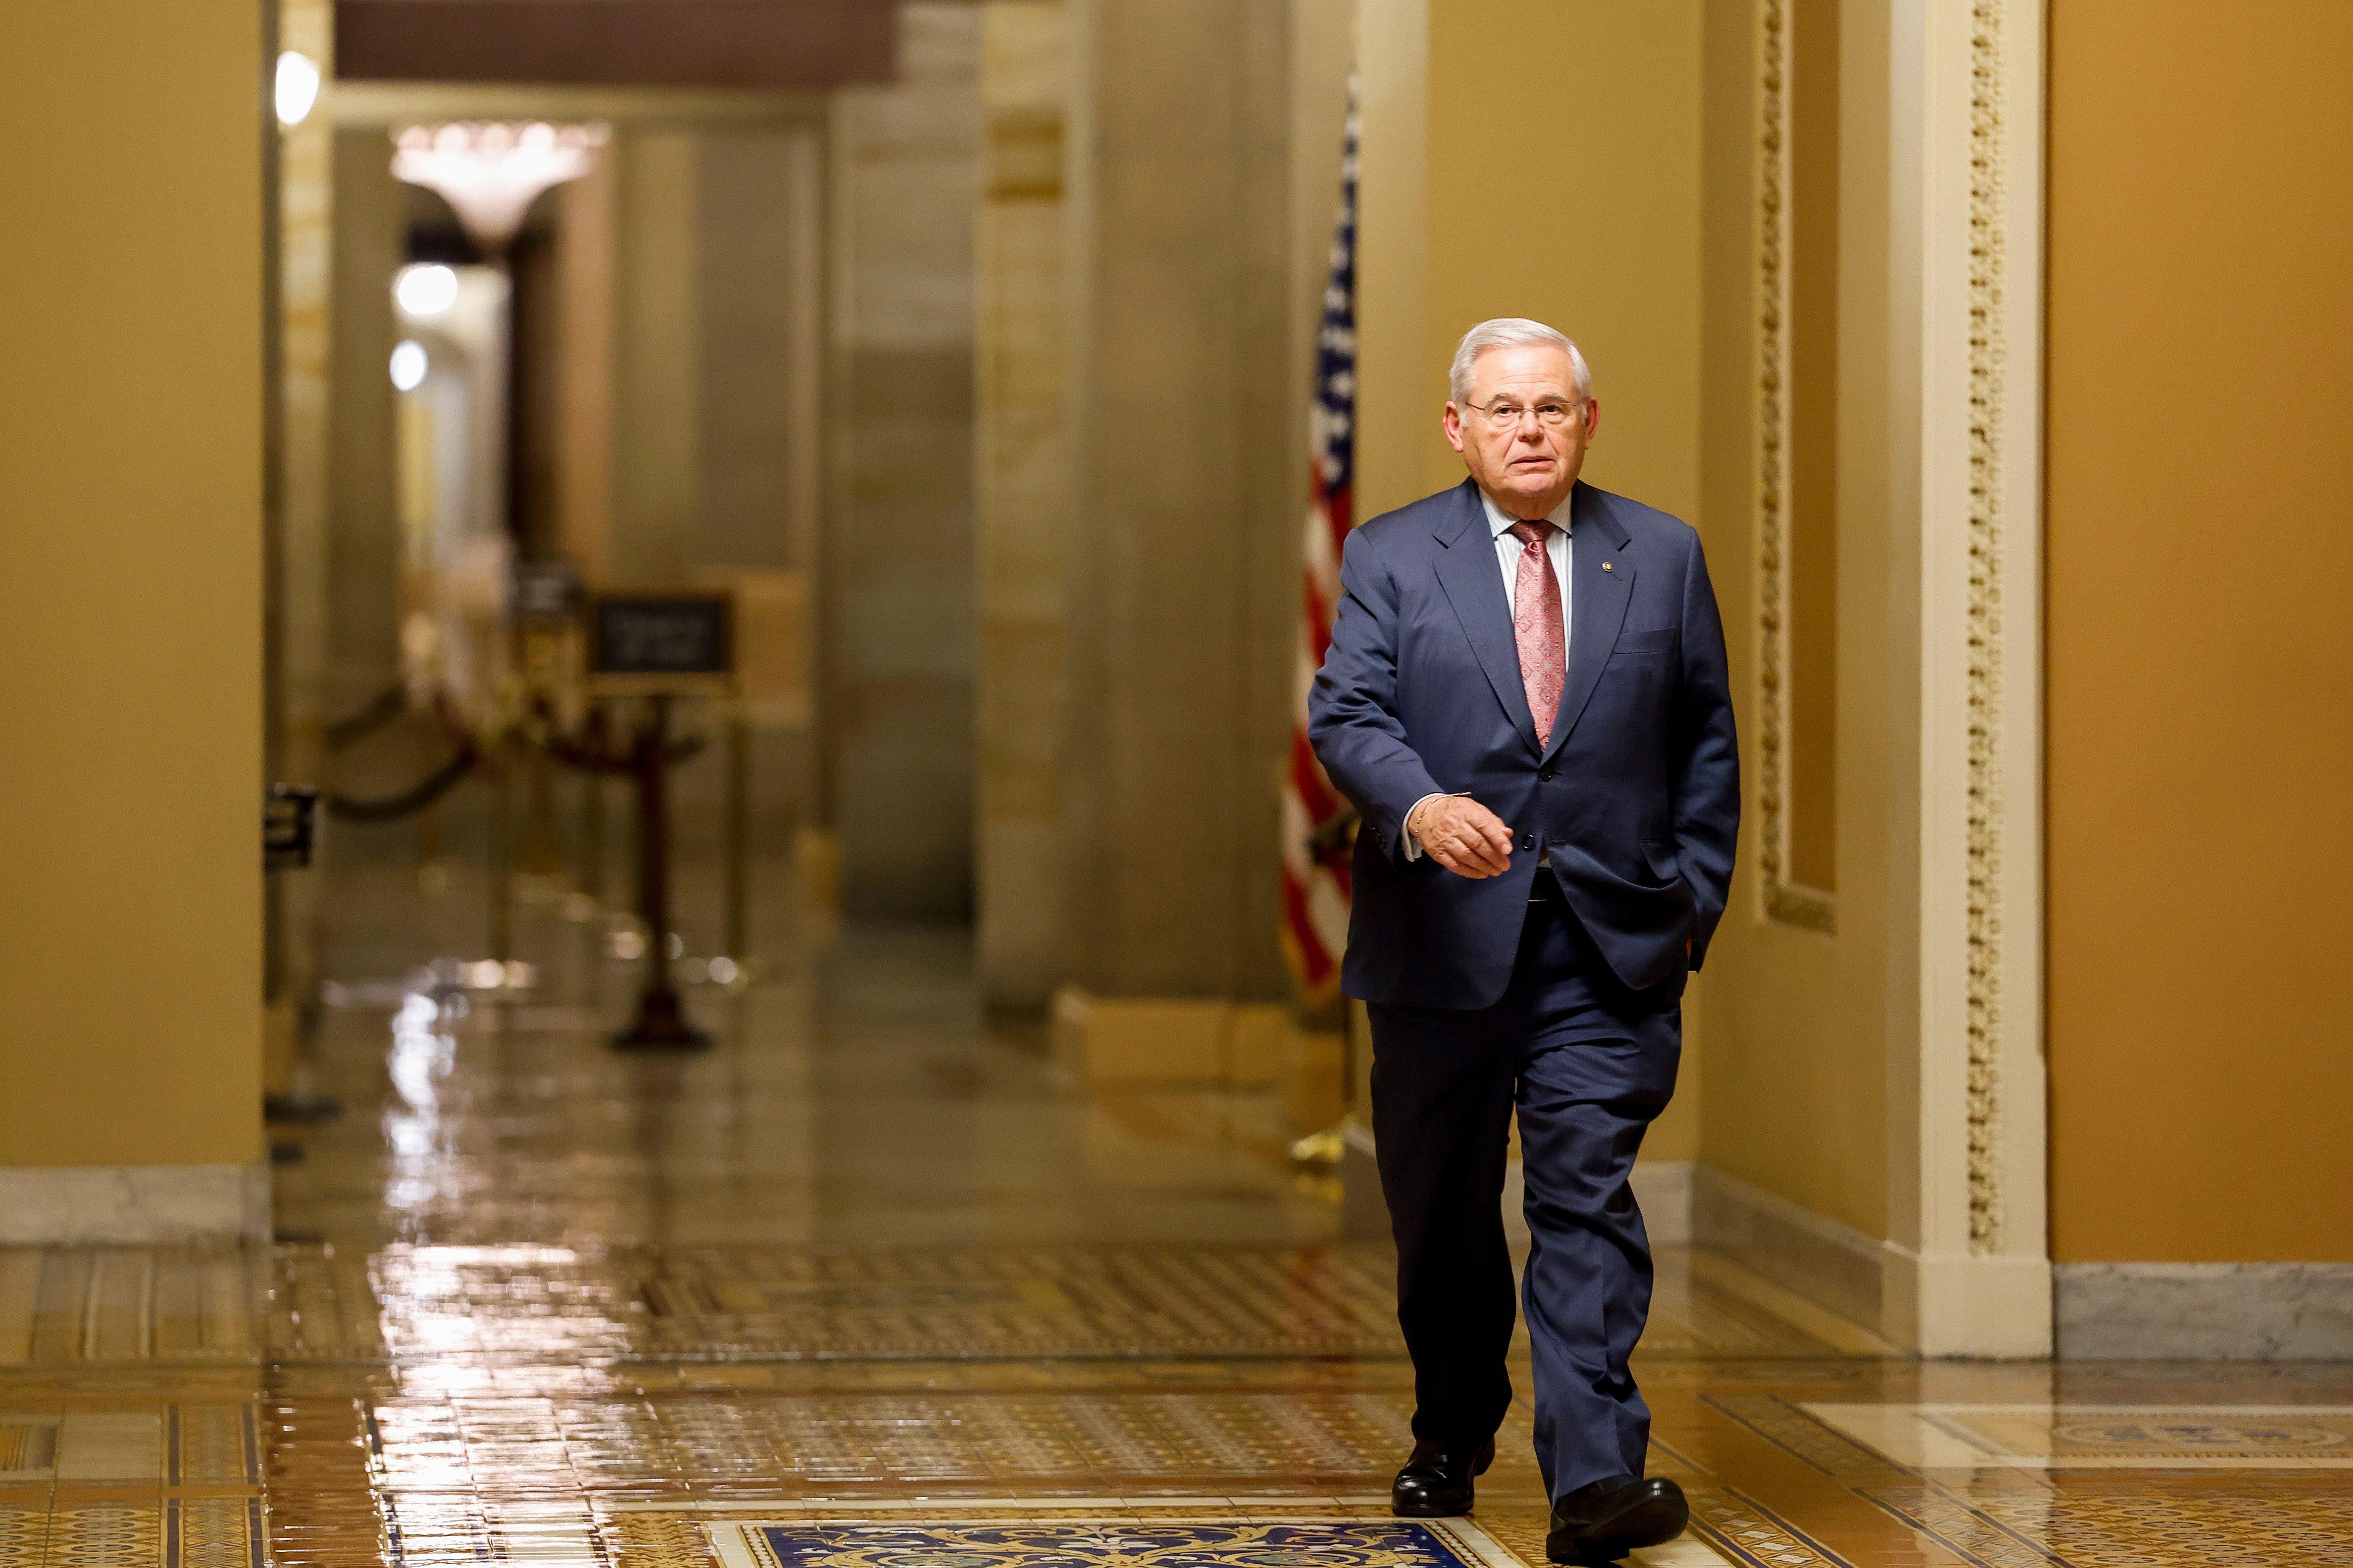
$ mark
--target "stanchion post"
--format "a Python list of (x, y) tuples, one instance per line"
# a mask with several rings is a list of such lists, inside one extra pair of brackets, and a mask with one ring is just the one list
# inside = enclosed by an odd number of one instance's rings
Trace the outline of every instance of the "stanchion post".
[[(431, 866), (443, 853), (441, 801), (437, 797), (427, 804), (417, 815), (417, 847), (420, 867)], [(433, 735), (421, 732), (417, 741), (418, 758), (429, 768), (435, 743)]]
[(642, 1048), (702, 1047), (712, 1044), (709, 1036), (688, 1022), (671, 970), (668, 854), (670, 835), (668, 774), (673, 762), (668, 729), (670, 699), (663, 694), (649, 697), (647, 721), (632, 738), (631, 768), (637, 791), (639, 914), (647, 931), (646, 968), (635, 1021), (615, 1039), (617, 1046)]
[(494, 763), (491, 784), (492, 796), (488, 835), (489, 909), (488, 928), (490, 956), (504, 966), (512, 957), (512, 879), (513, 868), (512, 780), (512, 747), (502, 742), (493, 753)]
[(740, 702), (732, 706), (726, 731), (727, 803), (726, 813), (727, 852), (723, 951), (742, 969), (748, 954), (750, 822), (750, 724)]
[(522, 871), (534, 876), (560, 875), (563, 868), (562, 847), (558, 831), (551, 771), (544, 752), (534, 746), (528, 751), (527, 806), (526, 822), (518, 865)]
[(604, 878), (606, 850), (605, 789), (604, 774), (593, 767), (582, 770), (582, 794), (578, 831), (580, 862), (579, 890), (600, 906), (605, 897)]
[(689, 593), (600, 596), (591, 605), (591, 693), (641, 695), (648, 701), (645, 722), (633, 732), (624, 758), (614, 758), (601, 739), (582, 749), (586, 754), (609, 758), (632, 775), (637, 788), (639, 910), (649, 946), (636, 1018), (613, 1042), (623, 1048), (656, 1049), (708, 1047), (712, 1037), (688, 1022), (673, 976), (669, 878), (670, 821), (669, 769), (700, 748), (700, 741), (674, 744), (669, 733), (671, 700), (680, 695), (725, 697), (733, 680), (732, 599), (723, 595)]

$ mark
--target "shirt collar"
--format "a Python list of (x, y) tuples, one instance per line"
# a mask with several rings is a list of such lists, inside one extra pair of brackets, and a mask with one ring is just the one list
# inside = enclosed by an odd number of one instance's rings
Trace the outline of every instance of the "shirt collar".
[[(1501, 539), (1520, 520), (1506, 512), (1481, 488), (1479, 495), (1493, 538)], [(1574, 492), (1574, 488), (1546, 517), (1566, 537), (1570, 533), (1570, 519)]]

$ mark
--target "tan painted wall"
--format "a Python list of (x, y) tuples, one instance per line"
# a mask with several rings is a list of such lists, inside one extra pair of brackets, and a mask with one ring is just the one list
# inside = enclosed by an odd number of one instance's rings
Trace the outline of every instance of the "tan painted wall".
[(1424, 319), (1430, 276), (1426, 225), (1431, 111), (1429, 97), (1430, 0), (1358, 0), (1361, 112), (1357, 284), (1359, 388), (1354, 500), (1359, 518), (1368, 519), (1424, 494), (1425, 444), (1436, 437), (1437, 409), (1444, 396), (1442, 367), (1434, 374), (1427, 363)]
[(1905, 667), (1917, 616), (1901, 601), (1887, 416), (1892, 376), (1888, 313), (1887, 30), (1883, 8), (1854, 5), (1841, 7), (1836, 427), (1837, 626), (1836, 796), (1837, 932), (1827, 936), (1765, 918), (1754, 873), (1760, 803), (1756, 749), (1759, 604), (1756, 531), (1758, 406), (1756, 359), (1758, 130), (1754, 11), (1745, 4), (1711, 0), (1705, 15), (1705, 273), (1704, 511), (1712, 573), (1725, 616), (1743, 740), (1746, 794), (1741, 869), (1705, 974), (1709, 1088), (1702, 1133), (1704, 1160), (1736, 1177), (1874, 1237), (1888, 1235), (1890, 1064), (1912, 1039), (1891, 1011), (1895, 856), (1902, 736), (1893, 670)]
[[(1366, 103), (1360, 263), (1361, 392), (1358, 513), (1366, 518), (1461, 480), (1461, 463), (1439, 434), (1448, 366), (1461, 332), (1482, 319), (1513, 314), (1544, 320), (1577, 338), (1591, 367), (1604, 418), (1586, 477), (1693, 521), (1714, 544), (1715, 521), (1701, 515), (1701, 0), (1664, 0), (1638, 6), (1536, 0), (1367, 0), (1361, 13)], [(1650, 1159), (1686, 1159), (1698, 1154), (1698, 1003), (1688, 1020), (1685, 1084), (1644, 1150)]]
[(2054, 0), (2052, 25), (2048, 563), (2049, 929), (2053, 1256), (2061, 1261), (2353, 1260), (2353, 647), (2345, 637), (2353, 576), (2353, 104), (2342, 86), (2353, 56), (2353, 9), (2331, 0), (2215, 7), (2175, 0)]
[(1700, 0), (1616, 6), (1546, 0), (1369, 0), (1363, 17), (1367, 81), (1363, 289), (1365, 450), (1360, 453), (1359, 513), (1366, 517), (1461, 480), (1461, 463), (1439, 434), (1448, 363), (1462, 332), (1482, 319), (1512, 314), (1543, 319), (1577, 340), (1593, 371), (1604, 422), (1585, 474), (1592, 481), (1694, 521), (1698, 505)]
[(261, 606), (262, 51), (259, 8), (237, 0), (198, 0), (166, 7), (94, 3), (16, 9), (0, 60), (0, 139), (14, 150), (0, 172), (0, 196), (19, 218), (0, 252), (0, 296), (16, 301), (0, 401), (0, 720), (6, 739), (8, 813), (0, 832), (0, 989), (10, 1000), (0, 1035), (0, 1162), (16, 1164), (247, 1163), (259, 1159)]
[[(1915, 1038), (1889, 1003), (1902, 954), (1890, 941), (1904, 779), (1902, 691), (1890, 674), (1917, 658), (1894, 501), (1889, 302), (1888, 34), (1884, 8), (1846, 5), (1807, 18), (1837, 26), (1838, 163), (1806, 182), (1839, 196), (1830, 230), (1838, 277), (1836, 326), (1810, 339), (1837, 358), (1831, 408), (1836, 575), (1827, 584), (1835, 619), (1834, 822), (1840, 931), (1831, 937), (1765, 920), (1750, 874), (1756, 816), (1757, 538), (1757, 110), (1755, 7), (1739, 0), (1634, 6), (1546, 4), (1473, 6), (1462, 0), (1365, 0), (1363, 28), (1366, 80), (1361, 501), (1368, 516), (1460, 478), (1435, 426), (1452, 342), (1475, 319), (1505, 311), (1554, 320), (1586, 347), (1605, 412), (1588, 477), (1683, 516), (1701, 530), (1725, 620), (1750, 785), (1743, 875), (1687, 1016), (1686, 1085), (1645, 1154), (1697, 1159), (1872, 1237), (1888, 1234), (1890, 1068)], [(1514, 91), (1553, 105), (1567, 152), (1532, 183), (1527, 160), (1466, 153)]]

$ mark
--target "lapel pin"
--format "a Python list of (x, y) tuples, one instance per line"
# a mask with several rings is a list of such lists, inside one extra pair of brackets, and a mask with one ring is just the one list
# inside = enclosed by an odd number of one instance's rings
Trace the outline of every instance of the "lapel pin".
[(1613, 570), (1611, 562), (1606, 561), (1601, 563), (1601, 569), (1606, 572)]

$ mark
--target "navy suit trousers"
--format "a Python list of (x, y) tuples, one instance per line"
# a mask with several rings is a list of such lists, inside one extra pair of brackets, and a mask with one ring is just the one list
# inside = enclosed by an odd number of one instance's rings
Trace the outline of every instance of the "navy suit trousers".
[(1557, 1498), (1592, 1480), (1643, 1473), (1651, 1417), (1628, 1365), (1647, 1318), (1653, 1279), (1648, 1237), (1628, 1179), (1643, 1135), (1672, 1095), (1679, 1061), (1682, 973), (1641, 992), (1622, 984), (1541, 872), (1542, 899), (1531, 902), (1507, 991), (1494, 1006), (1469, 1011), (1371, 1005), (1376, 1152), (1398, 1247), (1400, 1321), (1416, 1372), (1415, 1436), (1453, 1451), (1473, 1451), (1496, 1431), (1513, 1397), (1505, 1362), (1514, 1325), (1513, 1270), (1501, 1214), (1509, 1121), (1517, 1105), (1531, 1246), (1523, 1288), (1533, 1352), (1535, 1447), (1549, 1497)]

